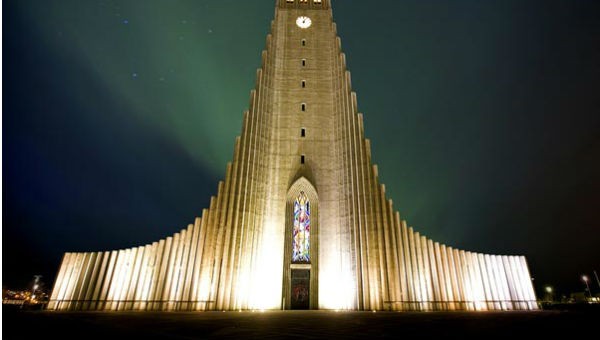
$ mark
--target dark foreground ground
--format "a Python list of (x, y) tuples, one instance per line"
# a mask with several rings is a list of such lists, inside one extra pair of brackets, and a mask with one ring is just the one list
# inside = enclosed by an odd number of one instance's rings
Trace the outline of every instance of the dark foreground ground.
[(238, 339), (250, 338), (269, 339), (292, 338), (322, 338), (326, 339), (345, 338), (367, 339), (380, 338), (430, 338), (442, 336), (457, 336), (461, 338), (515, 338), (527, 334), (539, 339), (556, 337), (574, 339), (581, 335), (587, 338), (598, 338), (600, 314), (596, 311), (493, 312), (471, 313), (460, 312), (444, 313), (345, 312), (309, 311), (245, 312), (163, 313), (137, 312), (118, 313), (102, 312), (70, 313), (58, 312), (20, 311), (3, 308), (2, 329), (4, 339), (50, 339), (80, 339), (101, 338), (114, 340), (130, 337), (134, 339), (194, 339), (215, 338)]

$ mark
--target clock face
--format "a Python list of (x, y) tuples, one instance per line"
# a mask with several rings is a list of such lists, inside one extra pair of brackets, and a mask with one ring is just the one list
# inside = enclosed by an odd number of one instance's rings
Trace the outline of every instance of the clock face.
[(310, 18), (306, 16), (301, 16), (297, 18), (296, 23), (300, 28), (305, 29), (309, 27), (310, 27), (312, 22)]

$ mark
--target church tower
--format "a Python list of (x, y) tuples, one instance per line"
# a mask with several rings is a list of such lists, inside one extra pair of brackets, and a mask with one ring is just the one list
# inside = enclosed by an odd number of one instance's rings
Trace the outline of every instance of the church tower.
[(351, 79), (333, 18), (330, 0), (277, 0), (275, 14), (250, 99), (249, 108), (244, 114), (242, 133), (236, 140), (233, 160), (227, 167), (224, 181), (219, 183), (217, 194), (195, 222), (173, 236), (145, 246), (113, 251), (65, 254), (47, 309), (62, 310), (202, 310), (295, 309), (395, 310), (501, 310), (538, 308), (525, 257), (486, 255), (463, 251), (434, 242), (410, 228), (395, 210), (378, 178), (378, 168), (372, 164), (369, 139), (365, 139), (362, 114), (358, 112), (356, 94), (352, 92)]

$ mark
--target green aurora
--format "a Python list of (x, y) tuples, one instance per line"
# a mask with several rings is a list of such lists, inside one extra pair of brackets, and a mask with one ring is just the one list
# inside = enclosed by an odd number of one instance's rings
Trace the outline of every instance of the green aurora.
[[(419, 231), (449, 245), (477, 251), (528, 255), (533, 274), (540, 282), (579, 287), (576, 276), (598, 264), (596, 246), (600, 240), (595, 209), (600, 184), (600, 104), (597, 93), (600, 83), (600, 12), (596, 1), (466, 1), (336, 1), (334, 15), (365, 120), (366, 134), (372, 140), (374, 158), (389, 194), (403, 217)], [(19, 284), (39, 271), (51, 277), (63, 251), (109, 249), (151, 242), (184, 227), (207, 206), (232, 156), (235, 137), (240, 133), (242, 113), (246, 109), (274, 9), (274, 1), (145, 0), (141, 1), (21, 0), (4, 2), (4, 197), (3, 236), (27, 247), (4, 245), (18, 256), (32, 255), (27, 271), (5, 262), (4, 273), (8, 283)]]

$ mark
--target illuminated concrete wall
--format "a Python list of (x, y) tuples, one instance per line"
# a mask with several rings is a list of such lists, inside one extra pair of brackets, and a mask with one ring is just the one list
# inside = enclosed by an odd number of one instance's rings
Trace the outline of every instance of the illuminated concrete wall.
[[(290, 308), (290, 200), (301, 190), (309, 196), (314, 209), (310, 264), (302, 265), (311, 272), (310, 307), (316, 309), (383, 310), (504, 310), (537, 308), (528, 268), (524, 257), (486, 255), (462, 251), (434, 242), (408, 227), (395, 210), (378, 178), (378, 168), (372, 164), (369, 140), (365, 139), (362, 114), (357, 111), (357, 102), (328, 0), (318, 1), (278, 0), (275, 15), (257, 76), (256, 87), (251, 93), (248, 112), (244, 112), (242, 134), (236, 140), (233, 160), (227, 167), (225, 180), (218, 185), (218, 193), (196, 221), (175, 235), (150, 245), (115, 251), (88, 253), (65, 253), (47, 309), (56, 310), (205, 310), (286, 309)], [(301, 29), (296, 23), (298, 16), (309, 16), (313, 25)]]

